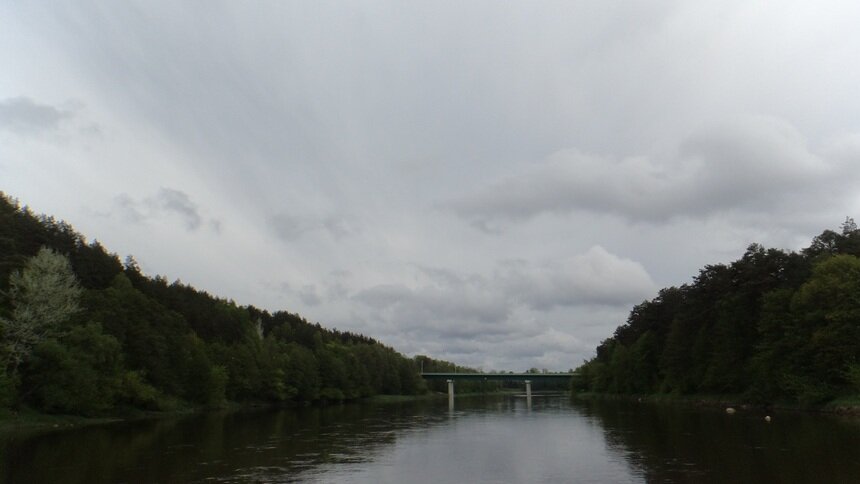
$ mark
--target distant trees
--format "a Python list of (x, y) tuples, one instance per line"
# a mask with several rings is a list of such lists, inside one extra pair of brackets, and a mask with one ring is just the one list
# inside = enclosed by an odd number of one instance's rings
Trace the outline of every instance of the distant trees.
[[(27, 405), (43, 411), (91, 415), (128, 407), (156, 410), (186, 405), (221, 405), (225, 400), (269, 402), (305, 402), (359, 398), (380, 393), (422, 393), (428, 389), (419, 376), (419, 363), (368, 337), (354, 333), (329, 330), (284, 310), (273, 313), (250, 306), (241, 306), (179, 282), (144, 275), (131, 256), (123, 263), (97, 242), (89, 243), (67, 223), (35, 214), (0, 192), (0, 362), (0, 407)], [(430, 366), (449, 364), (423, 357)]]
[(739, 394), (752, 401), (792, 400), (807, 403), (819, 403), (838, 396), (860, 393), (860, 260), (860, 231), (849, 217), (838, 232), (827, 230), (813, 240), (811, 245), (799, 253), (764, 248), (757, 244), (751, 245), (740, 259), (730, 264), (705, 266), (691, 284), (662, 290), (657, 298), (634, 307), (626, 323), (618, 328), (613, 336), (599, 344), (595, 357), (578, 368), (577, 390), (620, 393)]

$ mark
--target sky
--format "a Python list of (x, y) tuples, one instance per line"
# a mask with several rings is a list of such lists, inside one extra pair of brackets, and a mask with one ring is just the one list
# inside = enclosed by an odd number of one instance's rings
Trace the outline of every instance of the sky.
[(423, 354), (489, 370), (566, 369), (578, 367), (626, 318), (633, 305), (656, 296), (660, 288), (689, 283), (704, 265), (736, 261), (751, 242), (793, 251), (808, 245), (814, 236), (860, 213), (860, 3), (849, 1), (541, 1), (147, 2), (0, 2), (0, 189), (37, 212), (54, 215), (123, 258), (132, 254), (146, 273), (180, 281), (241, 304), (297, 313), (324, 326), (367, 334), (408, 355)]

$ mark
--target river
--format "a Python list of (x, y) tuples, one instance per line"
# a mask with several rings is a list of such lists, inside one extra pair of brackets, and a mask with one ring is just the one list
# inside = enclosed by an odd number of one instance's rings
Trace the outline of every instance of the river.
[(51, 431), (4, 432), (0, 437), (0, 483), (284, 483), (288, 482), (351, 483), (639, 483), (643, 482), (822, 483), (860, 482), (860, 420), (777, 412), (769, 424), (758, 411), (741, 411), (731, 416), (719, 410), (623, 402), (573, 402), (559, 395), (534, 397), (530, 409), (523, 397), (458, 398), (452, 411), (445, 400), (404, 403), (337, 405), (332, 407), (211, 413), (182, 418), (161, 418)]

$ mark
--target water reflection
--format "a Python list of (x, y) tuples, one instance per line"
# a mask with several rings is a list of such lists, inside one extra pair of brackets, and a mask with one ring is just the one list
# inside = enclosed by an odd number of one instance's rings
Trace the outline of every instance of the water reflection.
[(752, 411), (729, 415), (718, 409), (702, 409), (622, 402), (576, 402), (577, 408), (603, 428), (607, 445), (625, 454), (625, 458), (645, 475), (648, 482), (715, 482), (756, 483), (769, 482), (792, 483), (860, 482), (860, 420), (794, 413), (777, 414), (771, 423), (765, 422), (763, 413)]
[(719, 411), (651, 406), (646, 404), (578, 402), (535, 394), (529, 403), (527, 396), (496, 398), (457, 398), (453, 409), (444, 401), (380, 405), (346, 405), (333, 407), (215, 413), (184, 418), (131, 422), (40, 434), (8, 433), (0, 436), (0, 483), (201, 482), (367, 482), (431, 482), (435, 483), (488, 482), (855, 482), (860, 473), (860, 426), (858, 422), (803, 415), (779, 415), (768, 425), (760, 415), (742, 412), (730, 417)]
[(20, 483), (175, 482), (194, 482), (215, 477), (223, 478), (227, 482), (249, 482), (266, 475), (298, 475), (328, 463), (347, 463), (371, 460), (379, 448), (393, 443), (398, 429), (409, 428), (413, 429), (432, 424), (439, 417), (412, 415), (421, 406), (413, 406), (406, 420), (401, 406), (387, 406), (385, 413), (377, 407), (353, 405), (322, 408), (209, 414), (180, 419), (161, 419), (108, 425), (35, 435), (12, 434), (1, 437), (2, 468), (0, 482)]

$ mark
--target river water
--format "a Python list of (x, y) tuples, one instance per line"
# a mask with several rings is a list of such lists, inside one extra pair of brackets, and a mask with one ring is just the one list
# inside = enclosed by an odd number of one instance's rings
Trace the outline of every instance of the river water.
[(183, 418), (145, 420), (46, 432), (7, 432), (0, 435), (0, 483), (228, 483), (301, 482), (338, 483), (634, 483), (647, 482), (708, 483), (855, 483), (860, 482), (860, 420), (778, 412), (768, 424), (758, 411), (741, 411), (731, 416), (719, 410), (621, 402), (573, 402), (563, 396), (536, 396), (530, 408), (523, 397), (458, 398), (452, 411), (445, 400), (396, 404), (351, 404), (332, 407), (212, 413)]

